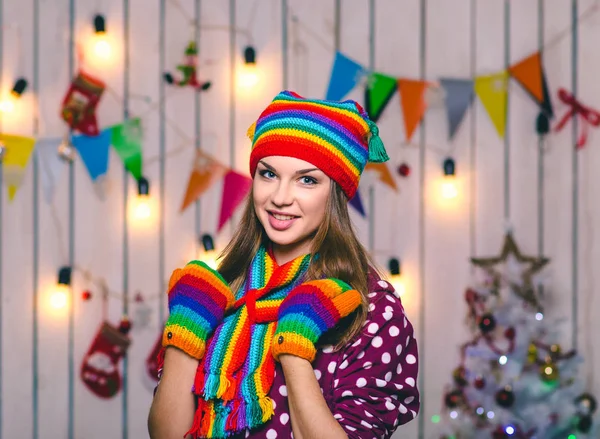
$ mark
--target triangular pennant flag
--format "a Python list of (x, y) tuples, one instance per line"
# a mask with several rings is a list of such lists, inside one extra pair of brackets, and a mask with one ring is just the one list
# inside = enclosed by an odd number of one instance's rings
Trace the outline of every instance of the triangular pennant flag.
[(401, 103), (404, 119), (406, 140), (410, 141), (414, 131), (420, 122), (425, 112), (427, 104), (423, 96), (428, 85), (427, 81), (419, 80), (403, 79), (401, 78), (397, 80), (401, 99)]
[(463, 79), (441, 78), (440, 83), (444, 91), (445, 99), (445, 104), (447, 112), (449, 131), (449, 140), (453, 138), (468, 108), (472, 103), (474, 95), (473, 80), (469, 79)]
[(336, 52), (326, 96), (326, 100), (341, 100), (350, 92), (351, 92), (366, 74), (364, 67), (355, 61), (346, 56), (340, 52)]
[(72, 137), (72, 143), (77, 150), (89, 173), (92, 180), (95, 181), (100, 176), (106, 174), (108, 169), (109, 155), (109, 150), (111, 142), (112, 132), (112, 128), (108, 128), (100, 132), (98, 136), (77, 135)]
[(223, 177), (227, 171), (226, 167), (199, 151), (198, 150), (192, 171), (189, 178), (187, 187), (182, 204), (179, 211), (182, 212), (191, 204), (199, 198), (201, 194), (214, 184), (214, 182)]
[(375, 171), (378, 175), (378, 179), (383, 183), (387, 185), (393, 189), (397, 192), (398, 188), (394, 179), (386, 163), (374, 163), (368, 162), (365, 168), (365, 171), (370, 171), (368, 170)]
[(42, 188), (45, 201), (49, 204), (52, 202), (55, 188), (62, 172), (66, 167), (64, 160), (59, 155), (58, 148), (62, 141), (62, 138), (42, 138), (37, 140), (35, 147), (39, 162), (39, 167), (41, 178)]
[(474, 87), (476, 93), (481, 101), (497, 131), (502, 139), (504, 136), (506, 121), (506, 113), (508, 86), (508, 72), (504, 71), (495, 74), (476, 77)]
[(238, 173), (230, 169), (226, 174), (224, 178), (221, 204), (219, 221), (217, 231), (220, 231), (225, 223), (230, 219), (236, 209), (250, 191), (252, 183), (252, 179), (244, 175)]
[(395, 78), (378, 73), (373, 73), (369, 78), (365, 91), (365, 109), (372, 121), (376, 122), (394, 94), (397, 89), (397, 80)]
[(366, 217), (362, 201), (360, 196), (360, 192), (357, 190), (354, 195), (352, 199), (349, 200), (349, 204), (356, 209), (359, 214), (363, 217)]
[(142, 176), (142, 128), (140, 118), (125, 121), (123, 124), (116, 125), (112, 129), (112, 137), (111, 142), (114, 148), (122, 160), (126, 169), (130, 172), (133, 177), (137, 180)]
[(3, 142), (6, 148), (6, 154), (2, 161), (3, 171), (3, 181), (7, 186), (9, 201), (13, 200), (16, 193), (22, 182), (25, 170), (35, 146), (35, 139), (31, 137), (17, 136), (19, 135), (0, 134), (0, 141)]
[(522, 86), (535, 101), (539, 103), (548, 116), (553, 117), (553, 111), (551, 102), (547, 87), (546, 79), (543, 70), (541, 56), (539, 51), (535, 53), (509, 67), (508, 71), (513, 78)]

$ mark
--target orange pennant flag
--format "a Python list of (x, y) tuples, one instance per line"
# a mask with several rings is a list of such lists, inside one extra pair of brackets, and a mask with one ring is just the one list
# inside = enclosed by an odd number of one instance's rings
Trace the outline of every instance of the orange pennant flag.
[(389, 186), (397, 192), (398, 188), (394, 179), (386, 163), (374, 163), (368, 162), (365, 168), (365, 171), (372, 170), (370, 171), (375, 171), (378, 175), (379, 180), (383, 183)]
[(227, 173), (227, 168), (200, 151), (198, 151), (195, 160), (193, 168), (189, 178), (186, 192), (180, 210), (181, 213), (194, 202), (216, 181), (223, 177)]
[(532, 96), (535, 99), (540, 103), (544, 102), (543, 81), (543, 76), (540, 52), (538, 52), (518, 62), (509, 68), (508, 70), (511, 76), (521, 84)]
[(420, 122), (425, 112), (427, 105), (424, 97), (424, 93), (429, 84), (426, 81), (405, 79), (398, 79), (398, 85), (400, 93), (402, 110), (404, 116), (406, 140), (409, 141), (416, 128)]

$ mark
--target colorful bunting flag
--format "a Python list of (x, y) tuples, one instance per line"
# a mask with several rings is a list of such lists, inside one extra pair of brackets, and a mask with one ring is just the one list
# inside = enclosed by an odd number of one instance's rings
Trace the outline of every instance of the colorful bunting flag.
[(64, 160), (58, 155), (58, 148), (62, 141), (62, 138), (40, 138), (35, 145), (35, 150), (38, 157), (42, 188), (45, 201), (49, 204), (52, 202), (53, 197), (56, 186), (64, 169), (66, 168)]
[(134, 119), (128, 120), (121, 124), (117, 125), (112, 128), (112, 134), (111, 143), (123, 162), (125, 167), (137, 181), (142, 175), (142, 140), (143, 134), (142, 132), (141, 121), (138, 117)]
[(378, 73), (374, 73), (370, 75), (365, 92), (365, 109), (371, 120), (376, 122), (394, 94), (397, 89), (397, 79), (392, 77)]
[(383, 183), (390, 187), (397, 192), (398, 188), (390, 170), (386, 163), (374, 163), (368, 162), (365, 168), (365, 171), (375, 171), (378, 175), (378, 179)]
[(99, 136), (95, 136), (77, 135), (72, 137), (72, 142), (74, 146), (78, 151), (80, 156), (86, 167), (93, 181), (102, 175), (106, 174), (108, 169), (109, 155), (109, 151), (112, 135), (112, 128), (108, 128), (101, 131)]
[(220, 231), (225, 223), (229, 220), (238, 206), (245, 198), (251, 189), (252, 179), (247, 176), (243, 175), (232, 170), (229, 170), (226, 174), (224, 178), (221, 204), (219, 221), (217, 231)]
[(547, 83), (542, 65), (541, 55), (539, 51), (511, 66), (508, 70), (510, 74), (528, 93), (536, 102), (538, 102), (544, 111), (549, 117), (553, 117), (553, 110), (550, 96), (548, 90)]
[(507, 95), (508, 91), (508, 71), (503, 71), (495, 74), (476, 77), (474, 87), (476, 93), (481, 101), (497, 131), (500, 137), (503, 138), (505, 130), (506, 120)]
[(366, 217), (366, 213), (365, 213), (362, 201), (360, 196), (360, 192), (357, 190), (354, 195), (352, 199), (349, 200), (349, 203), (362, 217)]
[(0, 134), (0, 141), (3, 142), (6, 148), (6, 154), (2, 161), (3, 171), (3, 181), (7, 186), (9, 201), (13, 200), (19, 187), (21, 186), (26, 167), (33, 151), (35, 144), (35, 139), (31, 137), (17, 136), (19, 135)]
[(227, 173), (227, 168), (200, 151), (198, 151), (195, 159), (193, 168), (189, 178), (187, 187), (182, 204), (179, 211), (182, 212), (195, 201), (218, 180), (222, 178)]
[(401, 100), (401, 105), (404, 117), (406, 142), (410, 141), (414, 131), (420, 122), (425, 113), (427, 104), (424, 98), (424, 93), (429, 84), (425, 81), (399, 78), (398, 84)]
[(366, 73), (365, 69), (360, 64), (339, 52), (336, 52), (329, 83), (326, 95), (326, 99), (331, 100), (342, 100), (347, 94), (351, 92), (362, 79)]
[(452, 140), (470, 105), (471, 105), (474, 96), (473, 81), (469, 79), (440, 78), (440, 83), (444, 91), (448, 122), (449, 132), (449, 140)]

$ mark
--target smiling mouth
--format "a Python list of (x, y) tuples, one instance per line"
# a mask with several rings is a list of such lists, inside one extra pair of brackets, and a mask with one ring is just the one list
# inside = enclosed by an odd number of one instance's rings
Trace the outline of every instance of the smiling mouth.
[(271, 212), (269, 211), (268, 213), (276, 219), (282, 221), (286, 221), (291, 220), (297, 218), (297, 216), (287, 215), (280, 214)]

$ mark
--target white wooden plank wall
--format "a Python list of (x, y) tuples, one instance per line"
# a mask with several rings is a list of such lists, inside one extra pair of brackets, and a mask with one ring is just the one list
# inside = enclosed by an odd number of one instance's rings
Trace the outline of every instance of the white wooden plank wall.
[[(594, 0), (401, 0), (128, 0), (0, 0), (2, 92), (10, 88), (18, 75), (30, 80), (17, 112), (1, 117), (1, 132), (39, 137), (63, 136), (66, 127), (59, 117), (60, 103), (78, 63), (71, 36), (79, 43), (91, 34), (94, 13), (104, 14), (115, 54), (111, 62), (101, 66), (86, 58), (84, 66), (108, 85), (97, 112), (101, 127), (120, 123), (127, 115), (143, 117), (145, 174), (149, 180), (155, 215), (148, 226), (125, 222), (125, 205), (136, 193), (136, 183), (123, 172), (120, 158), (111, 150), (107, 199), (98, 198), (83, 163), (78, 159), (59, 181), (52, 206), (34, 194), (36, 167), (32, 159), (16, 199), (10, 204), (3, 185), (0, 205), (1, 261), (1, 399), (0, 438), (147, 438), (146, 419), (153, 389), (143, 379), (145, 360), (158, 334), (167, 309), (160, 289), (173, 269), (196, 255), (200, 233), (216, 234), (221, 185), (215, 185), (197, 205), (178, 213), (196, 147), (241, 172), (246, 172), (249, 152), (245, 131), (278, 90), (288, 88), (308, 97), (324, 98), (335, 48), (365, 65), (392, 76), (436, 81), (441, 76), (463, 78), (495, 72), (539, 49), (540, 40), (551, 41), (571, 28), (574, 14), (582, 14)], [(586, 358), (584, 370), (598, 394), (600, 386), (590, 373), (600, 358), (600, 346), (589, 337), (600, 329), (600, 307), (592, 302), (597, 291), (593, 270), (600, 262), (595, 226), (600, 223), (600, 208), (594, 196), (600, 189), (600, 150), (595, 129), (584, 149), (575, 154), (573, 123), (548, 137), (541, 156), (534, 127), (537, 108), (517, 83), (510, 81), (506, 140), (499, 138), (480, 102), (476, 99), (454, 140), (449, 144), (444, 108), (433, 106), (408, 146), (404, 141), (404, 124), (397, 94), (378, 121), (400, 192), (396, 193), (365, 175), (360, 190), (369, 218), (352, 213), (360, 237), (384, 267), (390, 257), (400, 257), (406, 285), (405, 306), (418, 332), (423, 406), (419, 419), (400, 429), (396, 437), (432, 437), (431, 416), (441, 411), (442, 392), (458, 360), (457, 345), (467, 337), (463, 293), (472, 273), (468, 257), (497, 254), (507, 222), (513, 226), (516, 239), (526, 253), (550, 256), (550, 313), (566, 317), (563, 347), (577, 346)], [(135, 319), (135, 294), (140, 291), (152, 311), (148, 327), (134, 327), (127, 361), (123, 363), (124, 389), (114, 398), (104, 401), (91, 394), (79, 379), (80, 364), (104, 315), (117, 324), (126, 311)], [(575, 44), (569, 33), (544, 51), (544, 64), (557, 116), (567, 110), (556, 98), (558, 87), (574, 90), (584, 103), (600, 108), (598, 41), (600, 12), (578, 24)], [(130, 298), (127, 304), (113, 296), (104, 311), (98, 290), (92, 301), (83, 303), (79, 294), (89, 286), (77, 270), (73, 277), (74, 304), (72, 316), (49, 311), (47, 300), (60, 266), (71, 263), (106, 281), (110, 289)], [(166, 86), (160, 78), (164, 70), (174, 71), (190, 39), (199, 42), (202, 79), (212, 80), (212, 89), (202, 94)], [(242, 50), (250, 42), (256, 48), (261, 80), (253, 92), (236, 87), (234, 69), (243, 63)], [(460, 194), (452, 203), (440, 203), (439, 186), (445, 156), (455, 158)], [(221, 249), (232, 234), (228, 224), (214, 240)], [(413, 169), (408, 179), (399, 177), (395, 170), (404, 161)], [(362, 89), (355, 89), (348, 97), (363, 101)], [(543, 180), (538, 185), (538, 170), (543, 169)], [(160, 222), (160, 193), (164, 195)]]

